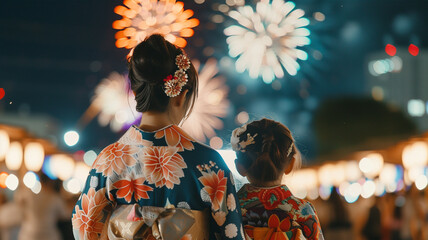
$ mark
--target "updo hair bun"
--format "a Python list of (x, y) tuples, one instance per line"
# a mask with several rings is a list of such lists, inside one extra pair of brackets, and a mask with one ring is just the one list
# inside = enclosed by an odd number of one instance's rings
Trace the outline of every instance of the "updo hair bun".
[[(281, 123), (268, 119), (262, 119), (260, 120), (251, 122), (247, 126), (247, 130), (240, 135), (240, 141), (245, 140), (248, 133), (252, 136), (257, 135), (255, 138), (255, 144), (249, 145), (246, 147), (244, 152), (237, 152), (237, 160), (246, 170), (249, 176), (258, 181), (263, 182), (267, 182), (274, 181), (284, 174), (285, 169), (291, 164), (299, 165), (300, 157), (294, 143), (294, 140), (289, 129)], [(292, 149), (289, 155), (288, 153), (290, 148)]]
[[(136, 46), (133, 50), (132, 56), (128, 58), (128, 63), (129, 77), (132, 91), (135, 93), (135, 99), (137, 103), (136, 110), (140, 112), (153, 111), (163, 112), (166, 111), (170, 99), (163, 90), (164, 78), (171, 74), (173, 75), (177, 68), (175, 61), (176, 56), (183, 53), (182, 49), (167, 41), (162, 35), (156, 34), (150, 36)], [(191, 68), (187, 71), (189, 80), (185, 87), (189, 90), (191, 96), (193, 91), (197, 86), (197, 74), (192, 64), (191, 63)]]

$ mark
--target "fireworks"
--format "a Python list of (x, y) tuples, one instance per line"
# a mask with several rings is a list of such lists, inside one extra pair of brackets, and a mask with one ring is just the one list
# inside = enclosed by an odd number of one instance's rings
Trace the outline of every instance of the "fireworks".
[(200, 24), (197, 18), (188, 19), (193, 16), (193, 10), (183, 10), (184, 4), (181, 2), (177, 2), (174, 0), (124, 0), (124, 6), (117, 6), (114, 11), (123, 17), (122, 19), (113, 22), (113, 28), (119, 30), (115, 36), (117, 40), (115, 45), (119, 48), (126, 48), (131, 49), (141, 42), (147, 37), (156, 33), (164, 35), (165, 39), (175, 44), (180, 47), (184, 47), (187, 43), (184, 37), (191, 37), (194, 33), (193, 28)]
[[(183, 123), (183, 129), (193, 137), (200, 141), (205, 142), (206, 137), (210, 138), (216, 135), (214, 130), (223, 128), (223, 123), (221, 119), (227, 115), (229, 105), (229, 101), (227, 99), (228, 89), (223, 78), (216, 76), (218, 72), (217, 63), (215, 59), (209, 59), (205, 64), (205, 65), (199, 72), (199, 83), (198, 98), (195, 104), (192, 112), (188, 119)], [(199, 62), (193, 61), (196, 69), (199, 69)]]
[(296, 47), (304, 46), (310, 44), (309, 36), (310, 32), (305, 26), (309, 25), (309, 20), (303, 17), (305, 12), (300, 9), (295, 9), (295, 4), (292, 2), (285, 2), (282, 0), (261, 0), (257, 4), (255, 9), (248, 5), (239, 7), (235, 10), (229, 12), (229, 16), (239, 23), (226, 28), (224, 32), (228, 36), (227, 41), (229, 48), (229, 54), (233, 57), (238, 57), (236, 64), (236, 68), (238, 72), (248, 71), (251, 78), (256, 78), (261, 76), (266, 83), (272, 82), (275, 77), (280, 78), (284, 76), (283, 66), (286, 71), (291, 75), (296, 75), (300, 67), (296, 59), (305, 60), (309, 57), (306, 52)]
[(127, 78), (119, 73), (113, 72), (96, 87), (94, 96), (92, 100), (92, 103), (87, 112), (92, 115), (96, 115), (98, 112), (98, 122), (103, 126), (110, 124), (112, 131), (119, 131), (125, 126), (133, 123), (137, 117), (142, 115), (136, 111), (136, 103), (132, 92), (129, 88)]

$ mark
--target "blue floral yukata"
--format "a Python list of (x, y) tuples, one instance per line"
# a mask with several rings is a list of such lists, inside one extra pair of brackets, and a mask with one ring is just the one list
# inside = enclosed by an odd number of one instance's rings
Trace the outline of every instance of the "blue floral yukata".
[[(232, 175), (222, 158), (216, 151), (195, 141), (178, 126), (172, 125), (155, 132), (145, 132), (133, 126), (115, 143), (108, 146), (99, 154), (91, 169), (84, 189), (73, 211), (72, 220), (75, 239), (108, 239), (106, 232), (111, 232), (109, 226), (110, 216), (115, 214), (121, 207), (140, 207), (149, 206), (165, 208), (188, 209), (207, 212), (207, 220), (209, 228), (204, 230), (209, 239), (243, 239), (243, 227), (241, 221), (241, 213)], [(130, 212), (122, 224), (128, 226), (140, 220)], [(182, 239), (197, 239), (190, 234), (186, 234)], [(117, 239), (129, 239), (123, 236)], [(145, 239), (154, 239), (153, 236)]]

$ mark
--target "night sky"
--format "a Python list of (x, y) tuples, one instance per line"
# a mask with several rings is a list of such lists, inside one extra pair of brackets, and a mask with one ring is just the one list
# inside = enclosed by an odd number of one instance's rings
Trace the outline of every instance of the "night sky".
[[(310, 20), (311, 45), (301, 48), (309, 53), (309, 59), (301, 64), (301, 71), (294, 77), (287, 75), (278, 81), (282, 87), (277, 91), (260, 79), (250, 79), (247, 73), (238, 74), (232, 66), (220, 65), (220, 73), (226, 80), (230, 90), (229, 97), (232, 104), (228, 117), (224, 119), (225, 128), (217, 134), (228, 142), (231, 131), (236, 127), (235, 116), (241, 111), (247, 111), (252, 119), (268, 116), (281, 121), (291, 128), (300, 148), (307, 158), (314, 158), (316, 142), (311, 123), (313, 114), (317, 107), (324, 99), (346, 95), (363, 96), (368, 94), (365, 88), (366, 74), (365, 59), (370, 52), (382, 51), (387, 43), (406, 47), (411, 43), (426, 49), (428, 42), (426, 27), (428, 20), (428, 1), (422, 0), (301, 0), (295, 2), (297, 8), (303, 9)], [(117, 31), (112, 28), (112, 22), (121, 18), (112, 11), (122, 1), (78, 0), (69, 1), (33, 0), (3, 1), (0, 8), (0, 88), (5, 88), (6, 96), (0, 102), (0, 114), (17, 113), (42, 114), (50, 116), (57, 124), (56, 138), (61, 139), (64, 132), (75, 127), (77, 122), (89, 105), (95, 86), (112, 72), (126, 73), (126, 50), (116, 48), (114, 35)], [(185, 9), (193, 9), (201, 24), (195, 28), (195, 36), (189, 38), (186, 50), (191, 57), (205, 63), (209, 56), (227, 62), (228, 51), (223, 29), (231, 24), (231, 19), (217, 10), (219, 4), (224, 4), (224, 0), (207, 0), (202, 4), (185, 0)], [(107, 127), (101, 127), (94, 119), (81, 133), (81, 141), (76, 147), (67, 148), (59, 141), (60, 147), (71, 151), (95, 149), (99, 152), (104, 147), (118, 138), (121, 133), (114, 133)], [(214, 24), (211, 20), (214, 14), (222, 15), (225, 19), (224, 23)], [(322, 12), (326, 17), (325, 21), (319, 22), (312, 17), (315, 12)], [(248, 91), (245, 95), (237, 94), (237, 85), (245, 85)], [(212, 56), (205, 55), (210, 49)]]

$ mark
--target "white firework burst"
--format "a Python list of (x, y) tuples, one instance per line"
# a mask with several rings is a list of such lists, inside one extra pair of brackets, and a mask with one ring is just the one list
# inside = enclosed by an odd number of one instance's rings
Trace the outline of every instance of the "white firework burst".
[(256, 78), (261, 76), (266, 83), (272, 82), (275, 77), (280, 78), (284, 76), (283, 68), (291, 75), (296, 75), (300, 67), (296, 59), (305, 60), (309, 57), (306, 52), (297, 48), (311, 43), (309, 37), (310, 32), (305, 26), (309, 25), (309, 20), (303, 17), (305, 12), (300, 9), (295, 9), (295, 4), (292, 2), (286, 2), (283, 0), (261, 0), (257, 4), (255, 9), (248, 5), (239, 7), (235, 10), (229, 12), (230, 17), (237, 21), (238, 24), (226, 28), (224, 32), (227, 36), (227, 42), (229, 46), (229, 54), (233, 57), (238, 57), (236, 64), (236, 68), (238, 72), (248, 71), (251, 78)]
[(136, 112), (136, 102), (132, 92), (129, 88), (127, 77), (116, 72), (113, 72), (96, 87), (95, 92), (90, 109), (98, 113), (98, 120), (101, 126), (105, 126), (109, 124), (113, 131), (120, 131), (124, 126), (132, 124), (141, 113)]
[(117, 40), (115, 45), (119, 48), (126, 48), (131, 49), (141, 42), (147, 37), (153, 34), (163, 34), (167, 40), (181, 47), (185, 47), (187, 43), (184, 37), (189, 37), (193, 36), (194, 32), (192, 28), (200, 24), (197, 18), (188, 19), (193, 16), (193, 10), (183, 10), (184, 4), (181, 2), (177, 2), (174, 0), (124, 0), (124, 4), (126, 7), (120, 5), (115, 8), (114, 12), (124, 17), (121, 19), (113, 22), (113, 28), (121, 31), (117, 32), (115, 36)]
[[(229, 101), (227, 100), (228, 88), (225, 84), (225, 79), (218, 76), (217, 60), (211, 58), (206, 62), (204, 66), (199, 72), (199, 81), (198, 98), (196, 101), (192, 112), (183, 125), (183, 129), (193, 137), (200, 141), (205, 142), (207, 138), (213, 138), (216, 134), (215, 129), (223, 129), (223, 121), (220, 119), (227, 115), (229, 105)], [(192, 61), (196, 69), (199, 69), (200, 63), (197, 61)]]

